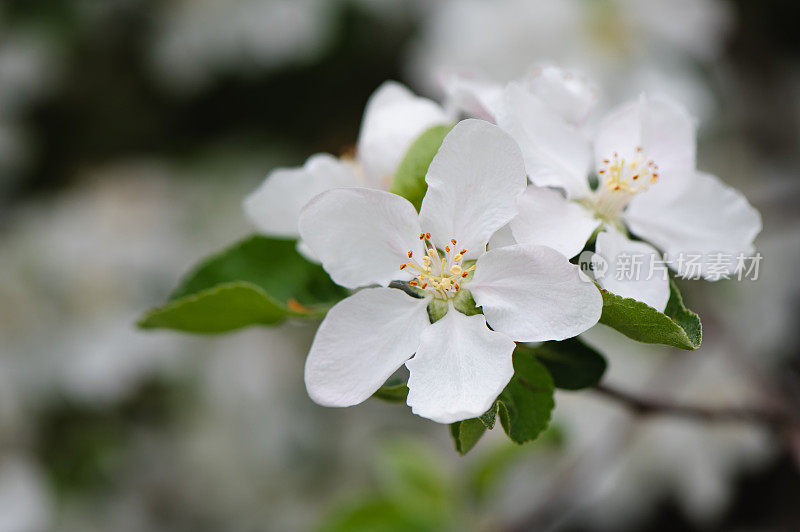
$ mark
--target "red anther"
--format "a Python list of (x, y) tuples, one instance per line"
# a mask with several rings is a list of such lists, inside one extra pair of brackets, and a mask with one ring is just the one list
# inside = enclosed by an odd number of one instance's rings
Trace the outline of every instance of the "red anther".
[(617, 191), (621, 189), (620, 185), (616, 185), (613, 189), (615, 191)]
[(454, 284), (455, 291), (458, 292), (460, 290), (460, 286), (456, 283), (457, 284)]
[(652, 176), (654, 178), (656, 178), (660, 175), (657, 173), (653, 173)]
[(639, 175), (637, 174), (633, 176), (632, 177), (633, 180), (637, 180), (639, 177)]
[(609, 159), (603, 159), (603, 163), (608, 164), (610, 163)]
[(449, 241), (451, 242), (454, 247), (457, 243), (456, 238), (455, 240), (454, 238)]
[(405, 263), (400, 265), (400, 270), (402, 270), (406, 268), (407, 267), (407, 263), (406, 265)]
[(423, 240), (425, 236), (425, 234), (424, 233), (420, 233), (419, 238), (421, 240)]
[(408, 283), (412, 286), (418, 286), (418, 282), (415, 280), (413, 280)]
[(604, 169), (600, 169), (598, 173), (603, 174), (607, 171)]
[(408, 258), (412, 258), (413, 254), (413, 251), (409, 250), (407, 254)]
[(450, 248), (449, 246), (445, 246), (445, 251), (449, 253), (450, 252)]
[(466, 249), (463, 249), (458, 253), (462, 255), (466, 254), (467, 250)]
[(426, 238), (430, 239), (431, 237), (431, 233), (427, 232), (429, 233), (425, 233)]
[(462, 272), (461, 276), (462, 278), (466, 278), (468, 274), (468, 272)]
[(428, 283), (426, 282), (422, 284), (421, 287), (423, 289), (425, 289), (427, 287)]

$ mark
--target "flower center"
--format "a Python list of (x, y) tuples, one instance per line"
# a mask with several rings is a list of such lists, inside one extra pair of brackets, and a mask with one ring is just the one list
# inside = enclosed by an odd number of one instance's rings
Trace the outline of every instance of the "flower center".
[(651, 160), (646, 159), (642, 152), (642, 148), (637, 146), (635, 155), (630, 161), (620, 157), (616, 152), (609, 158), (603, 160), (603, 166), (598, 171), (600, 182), (599, 189), (595, 192), (594, 209), (599, 218), (609, 221), (615, 221), (634, 195), (646, 190), (658, 180), (658, 166)]
[(464, 267), (463, 258), (467, 251), (466, 249), (457, 250), (457, 242), (455, 238), (450, 239), (450, 245), (445, 245), (443, 252), (439, 252), (432, 243), (430, 233), (420, 233), (419, 237), (424, 243), (425, 254), (421, 257), (414, 257), (413, 252), (408, 250), (409, 262), (400, 265), (401, 270), (408, 268), (413, 270), (417, 277), (408, 284), (426, 290), (435, 298), (446, 300), (454, 298), (461, 289), (476, 266)]

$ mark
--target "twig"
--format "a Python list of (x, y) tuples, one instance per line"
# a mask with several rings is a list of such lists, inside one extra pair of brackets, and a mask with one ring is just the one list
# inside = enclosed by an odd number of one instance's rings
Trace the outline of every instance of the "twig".
[(783, 412), (776, 410), (768, 410), (755, 408), (737, 407), (718, 408), (690, 405), (678, 404), (651, 398), (641, 397), (605, 384), (596, 384), (594, 391), (625, 405), (636, 413), (642, 415), (659, 414), (690, 418), (702, 421), (717, 422), (733, 421), (767, 425), (777, 428), (800, 427), (799, 420)]

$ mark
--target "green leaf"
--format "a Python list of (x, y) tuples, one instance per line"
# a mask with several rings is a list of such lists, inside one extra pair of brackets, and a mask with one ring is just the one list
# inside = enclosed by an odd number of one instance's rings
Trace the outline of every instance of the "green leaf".
[(548, 426), (554, 406), (554, 383), (546, 368), (531, 355), (523, 350), (515, 349), (513, 356), (513, 361), (515, 373), (510, 382), (498, 398), (496, 404), (501, 424), (508, 435), (514, 442), (520, 444), (533, 440)]
[(410, 515), (393, 501), (385, 497), (367, 495), (362, 499), (336, 509), (328, 515), (325, 518), (315, 530), (319, 532), (407, 532), (411, 530), (433, 531), (437, 529), (419, 516)]
[(269, 238), (257, 235), (246, 239), (201, 263), (176, 289), (167, 303), (146, 313), (139, 322), (141, 328), (164, 328), (197, 333), (220, 333), (252, 325), (268, 325), (277, 323), (288, 317), (319, 317), (347, 293), (344, 289), (334, 284), (320, 266), (309, 262), (297, 252), (295, 241)]
[(378, 456), (377, 465), (378, 480), (382, 492), (412, 513), (419, 512), (425, 508), (425, 514), (442, 516), (449, 513), (452, 496), (451, 487), (441, 461), (431, 448), (413, 440), (396, 439), (383, 445)]
[(553, 380), (547, 370), (533, 355), (529, 348), (516, 348), (513, 354), (514, 376), (489, 410), (481, 416), (451, 424), (450, 430), (458, 453), (465, 454), (471, 450), (487, 429), (492, 429), (498, 416), (505, 432), (514, 442), (521, 444), (535, 439), (548, 426), (555, 403), (553, 398), (554, 388)]
[(474, 418), (452, 423), (450, 426), (450, 431), (455, 443), (456, 450), (463, 455), (473, 448), (486, 431), (488, 427), (478, 418)]
[(700, 347), (702, 340), (702, 327), (699, 317), (684, 306), (682, 297), (674, 281), (670, 281), (671, 294), (664, 313), (659, 312), (642, 302), (632, 299), (619, 296), (603, 290), (603, 310), (600, 322), (613, 328), (632, 339), (640, 342), (667, 345), (687, 350), (695, 350)]
[(668, 316), (684, 330), (694, 349), (699, 348), (702, 342), (702, 324), (698, 315), (685, 307), (682, 296), (674, 280), (670, 279), (670, 297), (664, 312)]
[(407, 199), (419, 210), (427, 188), (425, 177), (429, 166), (441, 145), (444, 138), (452, 128), (452, 125), (439, 125), (426, 130), (421, 136), (417, 138), (406, 153), (395, 174), (390, 191)]
[(320, 532), (401, 532), (411, 531), (431, 532), (454, 529), (453, 523), (457, 520), (454, 504), (457, 500), (452, 483), (442, 466), (442, 462), (426, 448), (417, 442), (400, 440), (392, 442), (382, 448), (376, 464), (377, 485), (360, 497), (330, 513), (316, 529)]
[(521, 350), (528, 350), (546, 367), (552, 378), (556, 388), (571, 390), (577, 390), (593, 386), (599, 382), (606, 369), (607, 365), (603, 356), (576, 338), (566, 340), (547, 342), (535, 347), (517, 347)]
[(405, 382), (398, 378), (392, 377), (385, 382), (372, 396), (389, 402), (406, 402), (409, 390)]

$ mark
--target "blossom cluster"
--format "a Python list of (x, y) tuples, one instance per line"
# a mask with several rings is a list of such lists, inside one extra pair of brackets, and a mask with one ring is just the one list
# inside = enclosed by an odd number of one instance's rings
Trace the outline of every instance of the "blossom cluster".
[[(447, 424), (484, 414), (513, 376), (512, 354), (517, 343), (569, 339), (587, 330), (599, 321), (604, 303), (599, 290), (570, 259), (591, 248), (601, 257), (637, 256), (637, 266), (651, 272), (664, 264), (684, 277), (693, 272), (710, 281), (732, 275), (743, 266), (735, 261), (689, 266), (686, 261), (664, 261), (687, 251), (727, 256), (750, 255), (761, 226), (760, 215), (740, 193), (696, 168), (696, 126), (693, 118), (677, 103), (660, 96), (644, 95), (611, 111), (598, 121), (591, 119), (598, 91), (591, 81), (548, 64), (509, 84), (455, 77), (448, 79), (445, 105), (417, 96), (395, 81), (383, 84), (368, 101), (354, 156), (312, 155), (301, 168), (275, 169), (243, 205), (251, 221), (265, 234), (298, 239), (298, 250), (321, 265), (335, 283), (356, 292), (331, 308), (315, 336), (304, 370), (309, 395), (320, 405), (351, 406), (366, 400), (404, 364), (409, 371), (407, 402), (416, 414)], [(409, 199), (388, 191), (411, 144), (432, 127), (453, 125), (427, 168), (424, 197), (418, 211)], [(663, 312), (671, 295), (668, 275), (595, 275), (598, 286), (619, 296), (635, 299)]]

